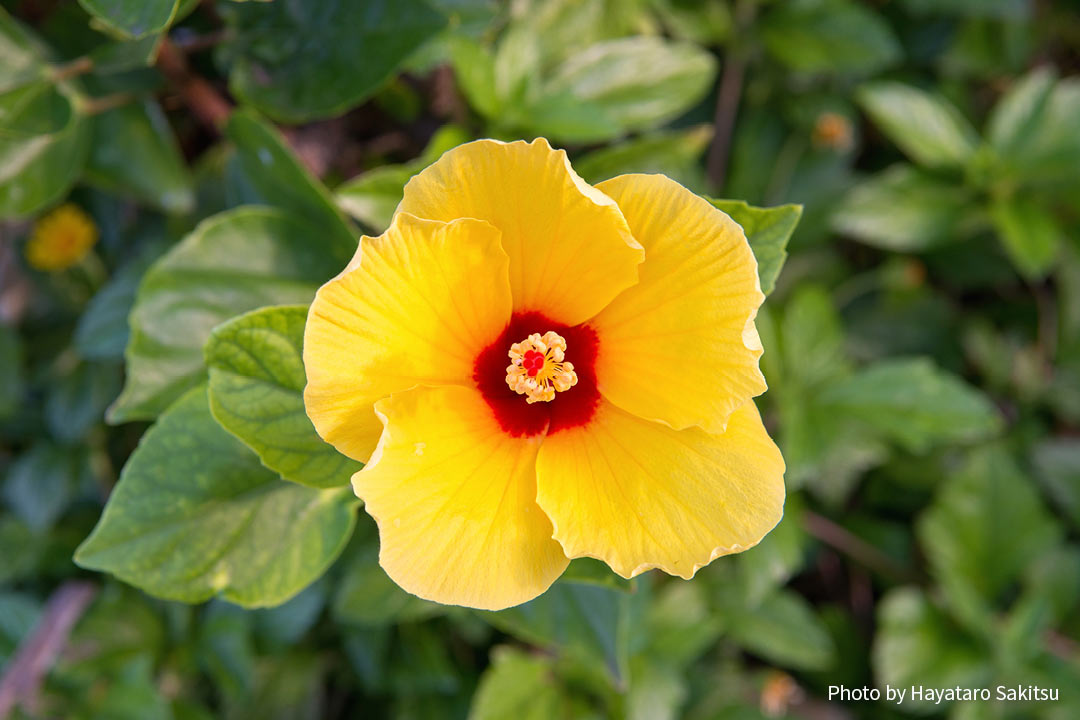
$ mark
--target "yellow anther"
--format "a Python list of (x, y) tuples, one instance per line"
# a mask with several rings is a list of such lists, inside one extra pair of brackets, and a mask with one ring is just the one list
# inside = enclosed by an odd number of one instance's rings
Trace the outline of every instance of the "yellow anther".
[(513, 391), (526, 396), (527, 403), (546, 402), (553, 400), (557, 391), (562, 392), (577, 384), (578, 380), (572, 363), (565, 361), (566, 340), (552, 330), (542, 334), (534, 333), (524, 340), (513, 344), (508, 353), (512, 363), (507, 367), (506, 383)]

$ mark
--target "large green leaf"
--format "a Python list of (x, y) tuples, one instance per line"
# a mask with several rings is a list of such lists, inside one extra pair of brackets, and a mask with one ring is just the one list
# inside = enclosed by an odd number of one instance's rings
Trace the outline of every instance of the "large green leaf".
[(95, 118), (92, 148), (86, 170), (88, 181), (110, 191), (128, 194), (165, 212), (186, 213), (194, 207), (192, 181), (173, 132), (159, 106), (152, 99), (120, 106)]
[(767, 296), (773, 289), (787, 256), (786, 248), (802, 214), (802, 206), (790, 204), (768, 208), (753, 207), (740, 200), (710, 199), (713, 205), (729, 215), (743, 228), (758, 263), (758, 271), (762, 290)]
[(355, 500), (347, 489), (315, 490), (284, 481), (260, 464), (257, 457), (216, 423), (209, 412), (206, 390), (202, 387), (191, 390), (174, 404), (146, 434), (125, 467), (96, 528), (77, 550), (75, 559), (82, 567), (108, 572), (152, 594), (174, 600), (198, 603), (219, 594), (234, 603), (249, 607), (278, 605), (293, 596), (323, 573), (345, 545), (355, 521)]
[(185, 391), (204, 378), (203, 346), (215, 326), (239, 313), (267, 305), (310, 302), (318, 286), (341, 269), (339, 263), (312, 241), (319, 236), (319, 229), (281, 210), (258, 207), (245, 207), (216, 215), (202, 222), (188, 236), (153, 265), (143, 278), (129, 320), (131, 335), (126, 352), (128, 374), (125, 388), (107, 416), (113, 423), (155, 417)]
[[(831, 638), (807, 601), (794, 592), (781, 590), (768, 595), (757, 604), (749, 605), (740, 601), (721, 603), (726, 628), (734, 640), (749, 651), (782, 666), (808, 670), (825, 670), (835, 661), (835, 649)], [(725, 594), (730, 600), (735, 594)]]
[(313, 249), (320, 249), (343, 267), (353, 255), (357, 247), (357, 236), (325, 187), (299, 161), (277, 131), (252, 111), (240, 110), (231, 114), (226, 131), (228, 136), (237, 146), (237, 158), (245, 179), (267, 204), (285, 209), (305, 218), (322, 231), (308, 240)]
[(303, 392), (306, 380), (302, 356), (303, 337), (307, 314), (307, 306), (268, 307), (241, 316), (215, 328), (205, 348), (206, 364), (209, 370), (209, 395), (211, 412), (222, 425), (256, 452), (267, 467), (300, 484), (321, 488), (347, 486), (351, 476), (363, 465), (342, 455), (319, 437), (305, 411)]
[(441, 613), (446, 606), (427, 601), (410, 594), (402, 589), (389, 578), (378, 562), (378, 548), (373, 536), (370, 541), (358, 546), (352, 556), (343, 558), (347, 563), (345, 573), (338, 587), (333, 602), (333, 614), (336, 621), (345, 625), (368, 626), (413, 621)]
[(1070, 190), (1080, 178), (1080, 133), (1076, 132), (1076, 118), (1080, 113), (1080, 79), (1070, 77), (1056, 83), (1043, 105), (1042, 109), (1017, 139), (1007, 160), (1010, 171), (1016, 172), (1026, 184), (1038, 187), (1045, 192), (1060, 193), (1071, 198)]
[(80, 4), (92, 15), (109, 28), (126, 37), (139, 38), (162, 30), (170, 24), (176, 12), (180, 0), (79, 0)]
[(1022, 151), (1032, 133), (1037, 133), (1054, 86), (1056, 77), (1054, 72), (1045, 68), (1038, 68), (1014, 83), (994, 107), (987, 124), (987, 138), (995, 150), (1005, 156), (1010, 156)]
[(856, 185), (846, 196), (832, 218), (832, 229), (876, 247), (899, 252), (916, 252), (959, 239), (963, 233), (963, 223), (968, 218), (974, 199), (972, 193), (958, 184), (951, 183), (904, 164), (898, 164)]
[(808, 72), (853, 72), (869, 74), (895, 63), (901, 56), (901, 46), (886, 21), (872, 10), (849, 0), (828, 0), (814, 3), (781, 3), (762, 19), (762, 36), (768, 51), (793, 70)]
[(503, 645), (492, 652), (492, 663), (481, 678), (467, 720), (552, 720), (569, 717), (561, 688), (556, 681), (551, 659), (526, 653), (518, 649)]
[(2, 484), (3, 498), (12, 511), (30, 528), (39, 532), (51, 528), (71, 500), (86, 469), (87, 455), (80, 449), (66, 448), (49, 441), (39, 440), (34, 446), (11, 465)]
[(1026, 278), (1035, 280), (1044, 276), (1054, 266), (1063, 234), (1051, 209), (1031, 197), (1018, 196), (1013, 198), (998, 200), (992, 204), (990, 214), (1007, 254), (1019, 272)]
[(90, 147), (90, 123), (77, 114), (71, 114), (69, 124), (58, 133), (27, 138), (0, 136), (0, 217), (24, 216), (35, 212), (57, 201), (70, 189), (83, 169)]
[(478, 613), (492, 625), (526, 642), (603, 663), (614, 678), (621, 679), (625, 676), (627, 657), (627, 626), (629, 595), (622, 591), (590, 583), (558, 581), (545, 593), (532, 601), (509, 609), (496, 612), (483, 611)]
[(72, 111), (71, 101), (50, 79), (46, 78), (19, 87), (0, 94), (0, 136), (30, 137), (58, 132), (68, 125), (71, 119)]
[(977, 593), (990, 603), (1011, 584), (1027, 566), (1055, 545), (1060, 537), (1060, 528), (1046, 510), (1032, 484), (1020, 471), (1010, 456), (1000, 448), (990, 448), (974, 454), (964, 469), (946, 482), (932, 505), (921, 517), (918, 524), (918, 536), (936, 577), (947, 589)]
[(234, 54), (229, 80), (232, 92), (279, 121), (296, 123), (340, 114), (369, 97), (390, 76), (407, 57), (445, 25), (447, 19), (423, 0), (283, 0), (271, 3), (245, 3), (221, 8), (237, 36), (230, 49)]
[(919, 686), (938, 688), (959, 686), (965, 688), (982, 687), (990, 678), (991, 669), (987, 649), (974, 641), (959, 628), (921, 592), (912, 588), (899, 588), (891, 591), (881, 600), (878, 610), (878, 627), (872, 655), (875, 678), (879, 686), (888, 686), (909, 690), (904, 704), (915, 708), (934, 709), (934, 701), (912, 700), (909, 688)]
[(1002, 421), (992, 403), (981, 393), (958, 378), (936, 367), (928, 358), (888, 359), (871, 365), (849, 377), (833, 382), (819, 395), (818, 402), (831, 410), (857, 419), (914, 452), (924, 452), (935, 445), (954, 442), (970, 442), (988, 437), (1001, 429)]
[(701, 166), (701, 158), (712, 137), (712, 127), (703, 125), (684, 130), (656, 132), (593, 151), (574, 160), (574, 168), (586, 181), (594, 184), (622, 174), (635, 173), (661, 173), (692, 189), (704, 186), (704, 176)]
[(654, 127), (684, 112), (699, 102), (712, 86), (717, 66), (713, 56), (696, 45), (666, 41), (655, 37), (640, 36), (597, 43), (572, 56), (560, 66), (522, 113), (521, 121), (537, 132), (568, 141), (596, 141), (612, 138), (630, 131)]
[(883, 132), (918, 164), (933, 168), (958, 167), (965, 165), (974, 153), (979, 141), (977, 134), (960, 112), (944, 98), (915, 87), (896, 82), (879, 82), (863, 86), (856, 95), (856, 99)]

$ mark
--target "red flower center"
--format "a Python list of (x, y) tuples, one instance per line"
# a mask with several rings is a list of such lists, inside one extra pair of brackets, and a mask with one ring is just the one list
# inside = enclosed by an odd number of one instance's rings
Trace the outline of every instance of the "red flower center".
[[(513, 437), (526, 437), (541, 434), (546, 429), (549, 434), (586, 424), (595, 413), (599, 400), (595, 374), (598, 339), (594, 330), (586, 325), (568, 326), (555, 322), (538, 312), (514, 313), (505, 330), (477, 355), (474, 366), (474, 381), (502, 429)], [(555, 397), (551, 402), (527, 403), (523, 397), (509, 388), (506, 382), (507, 352), (511, 344), (533, 333), (542, 333), (553, 331), (565, 338), (578, 379), (578, 383)], [(543, 368), (544, 358), (539, 352), (527, 351), (522, 364), (533, 377)]]

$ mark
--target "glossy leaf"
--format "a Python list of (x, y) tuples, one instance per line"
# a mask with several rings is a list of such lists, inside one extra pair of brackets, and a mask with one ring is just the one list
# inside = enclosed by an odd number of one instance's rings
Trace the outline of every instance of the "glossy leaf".
[(762, 35), (766, 48), (783, 63), (794, 70), (805, 72), (847, 72), (869, 74), (893, 64), (901, 58), (901, 46), (886, 21), (872, 10), (860, 4), (846, 0), (828, 0), (827, 2), (779, 4), (762, 19)]
[(214, 329), (205, 347), (205, 358), (209, 373), (210, 409), (216, 420), (258, 454), (264, 465), (291, 481), (317, 488), (345, 486), (362, 465), (342, 455), (319, 437), (305, 411), (303, 392), (306, 380), (302, 356), (303, 337), (307, 314), (307, 306), (279, 306), (260, 309), (236, 318)]
[(712, 137), (712, 128), (708, 126), (698, 126), (686, 130), (657, 132), (641, 136), (625, 142), (590, 152), (572, 161), (575, 171), (588, 182), (594, 184), (621, 174), (636, 173), (657, 173), (664, 174), (691, 189), (704, 186), (704, 176), (700, 166), (700, 160)]
[(565, 699), (555, 679), (551, 660), (540, 656), (530, 655), (509, 646), (495, 648), (492, 654), (492, 664), (481, 678), (468, 716), (469, 720), (502, 720), (509, 717), (518, 720), (549, 720), (564, 716)]
[(310, 0), (302, 4), (285, 2), (249, 3), (223, 8), (236, 35), (229, 81), (231, 92), (279, 121), (296, 123), (340, 114), (369, 97), (413, 51), (442, 28), (447, 20), (424, 0)]
[(878, 127), (916, 163), (932, 168), (962, 167), (973, 155), (978, 143), (978, 136), (968, 122), (953, 105), (943, 98), (915, 87), (895, 82), (882, 82), (863, 86), (856, 95), (856, 99)]
[(992, 403), (982, 394), (956, 377), (938, 368), (927, 358), (885, 360), (868, 366), (850, 377), (830, 383), (817, 401), (833, 411), (859, 420), (913, 452), (924, 452), (935, 445), (947, 443), (970, 442), (988, 437), (1000, 430), (1002, 421)]
[(321, 250), (340, 266), (344, 266), (356, 251), (358, 237), (342, 213), (336, 206), (329, 192), (299, 161), (277, 131), (252, 111), (239, 110), (231, 115), (226, 131), (228, 136), (237, 146), (237, 159), (246, 179), (267, 204), (285, 209), (306, 219), (322, 231), (308, 240), (314, 250)]
[(320, 231), (304, 221), (275, 208), (244, 207), (208, 218), (156, 263), (143, 278), (129, 319), (131, 335), (125, 354), (127, 361), (127, 379), (123, 392), (109, 412), (110, 423), (154, 418), (181, 394), (204, 379), (203, 346), (213, 328), (236, 314), (267, 305), (310, 302), (318, 285), (337, 273), (341, 266), (311, 241)]
[(899, 252), (917, 252), (959, 239), (964, 233), (964, 225), (975, 199), (971, 193), (958, 184), (950, 183), (908, 165), (898, 164), (856, 185), (846, 196), (832, 218), (832, 229), (876, 247)]
[(787, 256), (787, 245), (802, 215), (802, 205), (785, 205), (768, 208), (753, 207), (740, 200), (728, 200), (712, 199), (711, 204), (729, 215), (743, 228), (758, 263), (758, 272), (762, 290), (767, 296), (773, 289)]
[(219, 594), (231, 602), (247, 607), (273, 606), (286, 601), (322, 574), (342, 549), (355, 523), (355, 502), (347, 489), (316, 490), (285, 482), (261, 465), (255, 455), (218, 425), (210, 415), (205, 388), (195, 388), (178, 400), (146, 434), (122, 473), (97, 527), (78, 549), (75, 559), (81, 566), (110, 573), (158, 597), (197, 603)]
[(948, 480), (931, 506), (919, 520), (918, 536), (936, 577), (947, 587), (976, 593), (991, 602), (1013, 582), (1028, 565), (1055, 545), (1060, 536), (1060, 527), (1046, 511), (1030, 480), (1022, 474), (1010, 456), (1004, 450), (993, 448), (974, 454), (962, 471)]
[(622, 636), (625, 631), (629, 600), (626, 593), (591, 584), (559, 581), (541, 596), (522, 605), (498, 612), (480, 612), (481, 616), (492, 625), (526, 642), (602, 662), (614, 678), (622, 678), (626, 671), (626, 639)]
[(1063, 235), (1051, 209), (1043, 206), (1036, 201), (1026, 197), (1015, 197), (1010, 199), (997, 201), (991, 206), (991, 218), (1007, 254), (1019, 272), (1028, 279), (1040, 279), (1054, 266)]
[(58, 133), (30, 138), (0, 136), (0, 217), (18, 217), (31, 214), (59, 200), (72, 186), (83, 169), (90, 147), (90, 123), (77, 115), (72, 115), (67, 126)]
[(163, 30), (170, 24), (176, 12), (180, 0), (78, 0), (83, 7), (106, 26), (123, 36), (138, 38)]
[(86, 170), (88, 181), (107, 190), (129, 195), (165, 212), (186, 213), (194, 207), (192, 182), (172, 129), (158, 105), (152, 99), (115, 108), (96, 117), (91, 151)]
[(611, 138), (629, 131), (649, 128), (671, 119), (699, 102), (711, 86), (716, 72), (716, 63), (710, 54), (693, 45), (671, 42), (649, 37), (634, 37), (598, 43), (570, 57), (545, 84), (538, 98), (525, 113), (530, 124), (537, 132), (568, 141), (591, 141)]

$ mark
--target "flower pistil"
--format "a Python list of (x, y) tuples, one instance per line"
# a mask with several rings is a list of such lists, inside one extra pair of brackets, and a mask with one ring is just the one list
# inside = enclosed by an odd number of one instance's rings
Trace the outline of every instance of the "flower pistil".
[(508, 354), (512, 362), (506, 369), (506, 383), (514, 392), (526, 396), (527, 403), (548, 402), (554, 399), (555, 393), (565, 391), (577, 384), (578, 378), (572, 363), (565, 361), (566, 339), (553, 331), (547, 331), (542, 336), (538, 333), (532, 333), (525, 340), (513, 344)]

